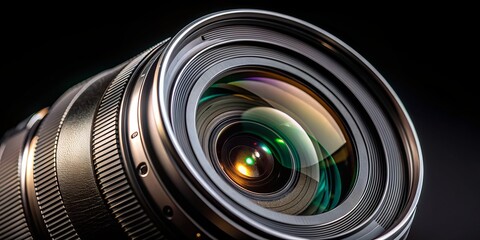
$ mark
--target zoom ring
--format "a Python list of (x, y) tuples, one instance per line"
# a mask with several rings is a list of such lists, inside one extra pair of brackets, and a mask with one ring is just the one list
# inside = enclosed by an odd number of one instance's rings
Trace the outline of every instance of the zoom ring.
[(121, 154), (119, 136), (119, 121), (120, 107), (127, 84), (133, 72), (140, 62), (150, 51), (146, 51), (130, 62), (118, 75), (111, 83), (107, 89), (100, 104), (94, 123), (92, 145), (93, 161), (96, 175), (101, 192), (105, 200), (113, 215), (126, 233), (132, 239), (160, 239), (164, 236), (147, 215), (133, 191), (126, 175), (124, 161)]
[(41, 214), (50, 235), (51, 239), (80, 239), (71, 222), (64, 205), (61, 194), (58, 181), (57, 174), (56, 154), (57, 150), (57, 142), (63, 123), (64, 117), (67, 112), (71, 102), (84, 84), (79, 84), (63, 95), (52, 107), (40, 126), (38, 132), (38, 141), (34, 156), (33, 170), (35, 190)]
[[(22, 204), (20, 172), (21, 168), (19, 162), (23, 144), (26, 135), (26, 131), (22, 131), (12, 136), (0, 146), (0, 179), (3, 183), (0, 187), (0, 206), (4, 206), (0, 208), (0, 239), (32, 239), (26, 220), (27, 219)], [(2, 148), (4, 149), (2, 154)]]

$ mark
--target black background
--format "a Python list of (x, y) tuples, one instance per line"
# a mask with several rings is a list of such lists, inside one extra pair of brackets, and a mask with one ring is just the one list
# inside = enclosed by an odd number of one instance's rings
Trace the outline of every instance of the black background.
[(424, 151), (425, 178), (423, 191), (409, 239), (465, 239), (480, 238), (480, 159), (477, 153), (480, 148), (479, 90), (475, 86), (480, 80), (476, 71), (479, 67), (478, 52), (479, 39), (473, 36), (480, 30), (474, 7), (454, 3), (428, 5), (424, 7), (405, 2), (386, 5), (361, 4), (353, 5), (343, 2), (332, 3), (313, 1), (309, 4), (295, 0), (283, 3), (274, 1), (211, 1), (190, 3), (182, 1), (168, 2), (162, 5), (131, 2), (126, 5), (119, 3), (113, 8), (69, 2), (65, 5), (32, 5), (20, 3), (12, 7), (2, 7), (0, 16), (1, 24), (0, 105), (0, 134), (41, 108), (51, 105), (63, 92), (76, 83), (104, 69), (117, 65), (156, 43), (174, 34), (186, 24), (203, 15), (218, 10), (241, 7), (266, 9), (285, 13), (312, 23), (337, 36), (356, 50), (375, 66), (385, 77), (403, 101), (416, 127)]

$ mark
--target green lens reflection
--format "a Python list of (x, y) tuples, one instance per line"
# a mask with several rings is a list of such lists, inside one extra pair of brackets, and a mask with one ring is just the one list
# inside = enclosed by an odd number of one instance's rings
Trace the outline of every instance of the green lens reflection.
[(252, 159), (254, 158), (248, 157), (245, 159), (245, 163), (250, 166), (254, 165), (255, 164), (255, 160)]

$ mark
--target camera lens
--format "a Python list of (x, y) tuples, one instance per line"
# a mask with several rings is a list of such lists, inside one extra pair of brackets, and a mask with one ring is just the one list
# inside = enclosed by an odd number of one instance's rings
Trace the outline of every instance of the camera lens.
[(202, 95), (197, 110), (197, 129), (204, 150), (217, 171), (231, 182), (249, 198), (258, 204), (275, 211), (295, 215), (314, 215), (328, 211), (336, 207), (348, 194), (355, 181), (356, 165), (351, 142), (340, 117), (332, 108), (315, 93), (295, 78), (265, 69), (259, 70), (236, 69), (232, 72), (225, 73), (210, 85)]
[(173, 36), (114, 68), (102, 72), (72, 87), (50, 107), (35, 114), (4, 135), (0, 147), (0, 239), (269, 239), (405, 239), (412, 222), (422, 187), (423, 171), (421, 150), (414, 128), (401, 102), (383, 78), (366, 60), (340, 40), (323, 30), (296, 18), (268, 11), (242, 9), (212, 13), (193, 22)]

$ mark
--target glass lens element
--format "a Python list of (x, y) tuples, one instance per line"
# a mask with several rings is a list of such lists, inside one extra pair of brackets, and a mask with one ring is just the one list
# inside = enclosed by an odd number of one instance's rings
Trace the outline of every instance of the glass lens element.
[(197, 128), (204, 151), (219, 174), (225, 178), (235, 188), (255, 203), (271, 210), (293, 215), (315, 215), (331, 210), (340, 204), (347, 196), (354, 184), (356, 177), (356, 163), (351, 142), (339, 115), (317, 94), (295, 79), (281, 74), (263, 70), (243, 70), (228, 74), (215, 82), (203, 93), (197, 108)]

